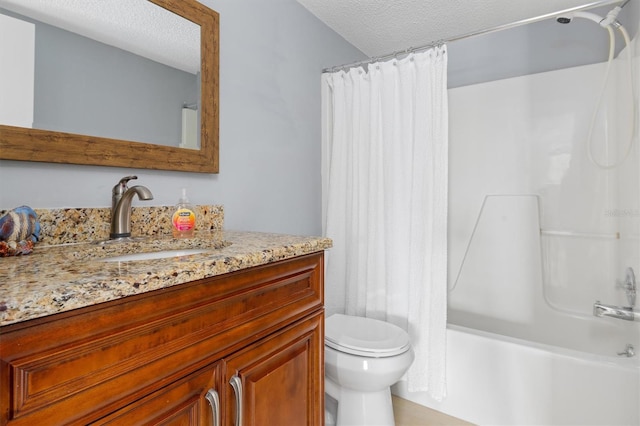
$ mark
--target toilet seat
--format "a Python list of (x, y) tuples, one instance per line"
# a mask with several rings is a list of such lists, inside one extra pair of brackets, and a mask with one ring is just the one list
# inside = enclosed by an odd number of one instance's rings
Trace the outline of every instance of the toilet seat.
[(325, 344), (329, 347), (341, 352), (365, 357), (378, 358), (395, 356), (406, 352), (410, 347), (410, 340), (408, 334), (399, 327), (386, 322), (368, 318), (338, 314), (334, 314), (325, 320)]

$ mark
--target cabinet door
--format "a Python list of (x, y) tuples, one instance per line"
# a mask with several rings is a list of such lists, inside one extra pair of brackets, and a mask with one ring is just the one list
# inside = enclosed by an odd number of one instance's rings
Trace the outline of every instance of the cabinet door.
[(221, 363), (217, 363), (212, 366), (198, 371), (177, 381), (130, 405), (94, 423), (96, 425), (148, 425), (179, 426), (210, 425), (219, 426), (221, 421), (221, 414), (218, 393)]
[(322, 425), (324, 412), (324, 376), (323, 337), (324, 313), (321, 311), (292, 325), (225, 359), (225, 424), (246, 426), (283, 425), (291, 426)]

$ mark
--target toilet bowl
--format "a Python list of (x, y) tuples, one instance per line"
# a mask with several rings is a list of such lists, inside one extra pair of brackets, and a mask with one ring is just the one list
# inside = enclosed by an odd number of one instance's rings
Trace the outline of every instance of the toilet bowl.
[[(414, 355), (408, 334), (399, 327), (383, 321), (367, 318), (338, 314), (333, 314), (325, 320), (325, 392), (329, 396), (328, 401), (337, 402), (337, 411), (335, 417), (335, 426), (394, 426), (394, 420), (390, 387), (402, 377), (413, 361)], [(327, 418), (333, 419), (335, 413), (327, 413)]]

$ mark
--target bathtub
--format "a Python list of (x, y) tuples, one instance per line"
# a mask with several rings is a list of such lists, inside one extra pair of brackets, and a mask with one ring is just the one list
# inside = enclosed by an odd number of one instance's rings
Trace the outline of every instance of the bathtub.
[[(622, 278), (627, 263), (618, 261), (620, 253), (628, 252), (634, 268), (640, 271), (637, 240), (623, 248), (624, 241), (614, 238), (589, 238), (550, 232), (540, 233), (538, 196), (489, 196), (466, 253), (452, 251), (448, 304), (447, 363), (446, 369), (447, 395), (441, 402), (433, 400), (425, 393), (409, 393), (405, 381), (392, 388), (396, 395), (478, 425), (640, 425), (640, 323), (593, 316), (592, 308), (594, 301), (617, 305), (625, 303), (624, 291), (614, 284)], [(638, 354), (633, 357), (617, 356), (631, 343)]]
[(433, 400), (425, 393), (408, 393), (405, 382), (400, 382), (393, 387), (394, 394), (461, 419), (481, 425), (640, 425), (640, 357), (623, 357), (594, 354), (516, 338), (457, 325), (449, 324), (447, 332), (447, 397), (440, 402)]

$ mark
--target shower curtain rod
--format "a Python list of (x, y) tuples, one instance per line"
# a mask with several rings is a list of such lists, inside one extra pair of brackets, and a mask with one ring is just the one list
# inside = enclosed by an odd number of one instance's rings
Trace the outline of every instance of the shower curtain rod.
[(451, 42), (508, 29), (560, 15), (587, 9), (598, 6), (602, 6), (621, 2), (623, 0), (599, 0), (584, 5), (538, 16), (490, 28), (480, 30), (462, 35), (456, 36), (446, 39), (437, 40), (418, 47), (413, 47), (380, 56), (372, 57), (364, 60), (342, 65), (332, 67), (324, 68), (322, 73), (339, 71), (354, 67), (382, 61), (396, 57), (422, 51)]

